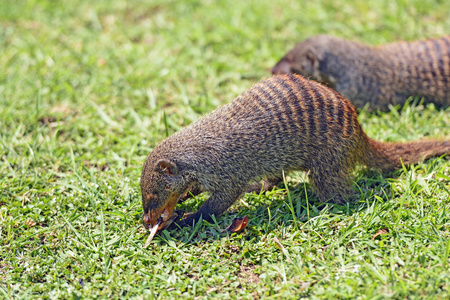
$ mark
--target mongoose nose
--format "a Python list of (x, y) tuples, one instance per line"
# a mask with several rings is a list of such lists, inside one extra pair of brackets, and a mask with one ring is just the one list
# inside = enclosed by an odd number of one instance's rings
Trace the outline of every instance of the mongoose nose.
[(290, 73), (291, 69), (291, 64), (287, 61), (282, 59), (282, 60), (275, 65), (271, 70), (272, 74), (283, 74)]
[(151, 221), (149, 216), (148, 215), (144, 215), (143, 219), (146, 224), (150, 224)]

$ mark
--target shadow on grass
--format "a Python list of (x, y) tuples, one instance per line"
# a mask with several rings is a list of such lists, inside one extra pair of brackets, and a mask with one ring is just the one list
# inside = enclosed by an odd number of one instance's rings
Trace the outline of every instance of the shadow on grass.
[[(171, 240), (181, 242), (188, 245), (197, 245), (220, 239), (233, 237), (239, 239), (252, 240), (256, 242), (260, 241), (261, 237), (269, 235), (278, 228), (283, 227), (289, 230), (302, 230), (310, 223), (316, 223), (321, 218), (321, 224), (326, 226), (334, 220), (347, 218), (366, 209), (375, 202), (381, 201), (385, 202), (393, 197), (388, 180), (378, 172), (368, 171), (360, 175), (352, 188), (354, 192), (349, 198), (349, 202), (344, 205), (320, 202), (311, 189), (308, 183), (302, 182), (292, 185), (288, 185), (288, 191), (281, 184), (275, 189), (258, 194), (253, 193), (245, 194), (222, 216), (216, 219), (211, 223), (202, 220), (191, 227), (181, 228), (171, 227), (158, 234), (166, 243)], [(196, 211), (209, 195), (201, 194), (195, 197), (188, 199), (178, 206), (184, 211)], [(234, 218), (248, 216), (249, 220), (247, 227), (242, 231), (237, 233), (231, 233), (227, 230)], [(391, 175), (397, 177), (398, 172)]]

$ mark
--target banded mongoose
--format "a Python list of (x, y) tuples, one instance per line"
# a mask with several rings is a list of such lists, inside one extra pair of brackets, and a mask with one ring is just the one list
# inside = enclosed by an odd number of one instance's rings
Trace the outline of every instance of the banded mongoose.
[(144, 225), (164, 227), (173, 220), (174, 210), (180, 198), (192, 187), (212, 193), (197, 212), (178, 222), (180, 226), (190, 225), (201, 217), (211, 222), (211, 215), (218, 216), (225, 212), (247, 188), (249, 182), (254, 182), (262, 178), (281, 179), (283, 171), (308, 170), (309, 181), (319, 200), (335, 203), (345, 203), (351, 185), (350, 174), (355, 165), (361, 164), (385, 173), (401, 167), (401, 161), (405, 164), (411, 164), (430, 157), (450, 153), (450, 141), (424, 141), (405, 143), (390, 143), (378, 142), (367, 137), (357, 120), (357, 113), (351, 102), (332, 89), (294, 74), (273, 76), (258, 83), (232, 101), (165, 139), (149, 154), (143, 166), (141, 185)]
[(422, 41), (406, 42), (398, 42), (374, 47), (326, 35), (319, 35), (308, 39), (298, 44), (281, 59), (271, 70), (273, 74), (296, 73), (329, 85), (351, 101), (358, 108), (362, 108), (369, 102), (371, 109), (377, 109), (386, 110), (390, 104), (394, 105), (398, 104), (403, 105), (410, 96), (424, 98), (424, 103), (433, 102), (440, 107), (448, 107), (450, 103), (450, 36)]

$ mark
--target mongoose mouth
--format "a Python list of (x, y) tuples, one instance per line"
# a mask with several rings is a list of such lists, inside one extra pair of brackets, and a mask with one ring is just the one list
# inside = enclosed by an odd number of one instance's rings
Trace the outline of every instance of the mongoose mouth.
[[(172, 213), (170, 216), (167, 210), (164, 210), (163, 212), (157, 221), (155, 225), (151, 226), (148, 228), (150, 232), (150, 233), (144, 245), (145, 249), (150, 243), (153, 239), (157, 232), (162, 230), (172, 224), (178, 215), (177, 213)], [(144, 215), (144, 222), (145, 222), (149, 219), (148, 215)]]
[[(149, 228), (150, 233), (144, 245), (145, 249), (150, 243), (151, 242), (158, 231), (162, 230), (171, 224), (175, 219), (178, 215), (177, 213), (173, 213), (170, 217), (167, 213), (166, 215), (166, 210), (164, 210), (157, 222), (154, 226)], [(145, 220), (146, 215), (143, 219)]]
[(170, 211), (166, 208), (160, 213), (161, 210), (153, 211), (149, 211), (149, 213), (143, 216), (143, 219), (146, 224), (148, 224), (149, 230), (154, 227), (159, 227), (157, 228), (162, 229), (166, 227), (165, 225), (169, 219), (169, 216), (174, 212), (168, 212)]
[(150, 236), (155, 235), (159, 231), (164, 229), (174, 222), (178, 214), (174, 213), (175, 207), (178, 201), (178, 197), (176, 195), (172, 195), (167, 202), (167, 204), (159, 208), (154, 210), (150, 210), (147, 214), (144, 214), (143, 219), (144, 223), (148, 225), (148, 229), (149, 229), (151, 233), (147, 242), (151, 242)]

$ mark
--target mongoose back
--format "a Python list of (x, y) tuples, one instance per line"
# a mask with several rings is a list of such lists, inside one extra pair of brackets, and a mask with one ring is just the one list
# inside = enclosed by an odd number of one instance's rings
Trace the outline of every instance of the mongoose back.
[(227, 210), (246, 189), (247, 185), (264, 177), (271, 179), (282, 179), (282, 171), (307, 170), (310, 183), (320, 200), (335, 203), (344, 203), (351, 185), (350, 174), (355, 165), (360, 164), (386, 173), (401, 167), (401, 163), (410, 164), (435, 155), (440, 155), (450, 152), (450, 141), (428, 141), (405, 143), (386, 143), (374, 141), (366, 136), (357, 120), (357, 113), (351, 102), (332, 89), (294, 74), (287, 74), (270, 77), (256, 84), (233, 101), (221, 107), (164, 140), (150, 153), (143, 166), (141, 184), (144, 224), (164, 228), (173, 216), (174, 209), (180, 198), (191, 188), (197, 187), (202, 191), (208, 191), (211, 195), (197, 212), (178, 222), (182, 227), (200, 218), (210, 221), (212, 215), (218, 216)]
[(298, 44), (279, 61), (272, 69), (273, 74), (296, 73), (327, 84), (335, 89), (345, 97), (352, 101), (356, 107), (363, 108), (369, 102), (371, 108), (386, 110), (390, 104), (404, 104), (408, 97), (423, 97), (426, 102), (433, 102), (438, 106), (447, 108), (450, 104), (450, 36), (422, 41), (392, 43), (374, 47), (326, 35), (319, 35), (308, 39)]

